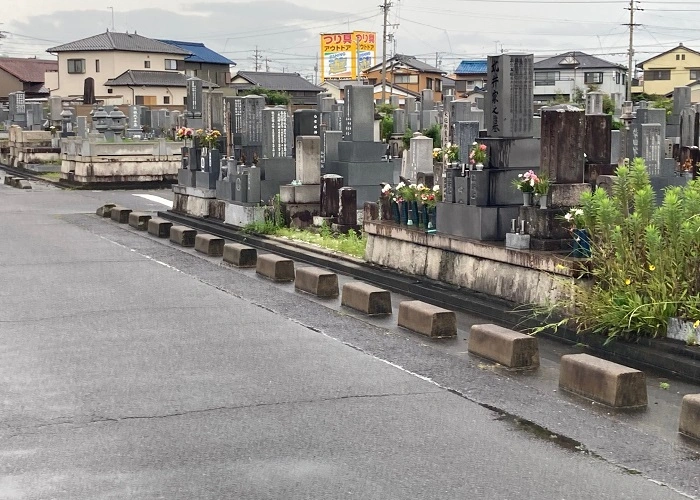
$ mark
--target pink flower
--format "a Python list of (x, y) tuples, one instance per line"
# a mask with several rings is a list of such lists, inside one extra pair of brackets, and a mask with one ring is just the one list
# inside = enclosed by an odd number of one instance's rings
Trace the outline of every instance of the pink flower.
[(480, 146), (480, 150), (482, 151), (486, 151), (487, 147), (485, 144), (481, 144)]
[(469, 158), (471, 159), (475, 158), (474, 157), (475, 152), (472, 150), (469, 155)]

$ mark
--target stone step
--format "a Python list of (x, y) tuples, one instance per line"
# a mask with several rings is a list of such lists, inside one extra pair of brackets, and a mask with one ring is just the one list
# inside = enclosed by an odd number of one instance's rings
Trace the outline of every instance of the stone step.
[(100, 207), (96, 210), (96, 215), (100, 216), (101, 217), (107, 218), (111, 217), (111, 209), (115, 207), (117, 205), (109, 203), (111, 204), (106, 204)]
[(456, 319), (456, 315), (454, 311), (447, 310), (421, 301), (405, 301), (400, 303), (399, 310), (398, 325), (418, 333), (431, 337), (453, 337), (457, 335)]
[(126, 225), (129, 221), (129, 216), (132, 210), (124, 207), (118, 206), (114, 206), (110, 211), (110, 216), (112, 220)]
[(129, 215), (129, 225), (141, 231), (146, 231), (148, 228), (148, 224), (152, 216), (149, 214), (142, 212), (131, 212)]
[(201, 253), (203, 253), (209, 256), (219, 257), (223, 255), (223, 251), (225, 243), (225, 239), (209, 234), (197, 234), (195, 238), (195, 250)]
[(257, 249), (236, 243), (230, 243), (225, 245), (224, 244), (223, 257), (224, 262), (242, 268), (249, 268), (256, 267), (257, 263)]
[(640, 371), (586, 354), (578, 354), (574, 355), (566, 355), (561, 358), (559, 384), (562, 389), (614, 408), (638, 408), (647, 406), (647, 393), (644, 373)]
[(342, 305), (356, 310), (368, 315), (373, 315), (392, 314), (391, 296), (390, 292), (366, 283), (358, 282), (350, 282), (343, 286), (341, 302)]
[(4, 185), (12, 186), (13, 182), (14, 176), (10, 175), (5, 175), (4, 178)]
[(257, 256), (256, 273), (275, 281), (282, 282), (290, 282), (295, 281), (294, 262), (290, 259), (271, 254), (265, 254)]
[(184, 226), (172, 226), (170, 229), (170, 241), (184, 247), (194, 247), (195, 243), (195, 238), (197, 234), (197, 230)]
[(154, 236), (161, 238), (168, 238), (170, 235), (170, 230), (174, 223), (162, 218), (157, 217), (151, 218), (148, 222), (148, 233)]
[(540, 361), (537, 338), (492, 324), (472, 325), (470, 332), (468, 346), (468, 352), (498, 363), (508, 368), (515, 369), (534, 369), (539, 367)]
[(682, 401), (681, 413), (679, 425), (679, 432), (687, 436), (700, 440), (700, 394), (685, 395)]
[(303, 267), (296, 270), (295, 285), (296, 289), (312, 294), (318, 297), (327, 298), (337, 297), (339, 293), (338, 279), (337, 274), (331, 272), (325, 269), (314, 267)]

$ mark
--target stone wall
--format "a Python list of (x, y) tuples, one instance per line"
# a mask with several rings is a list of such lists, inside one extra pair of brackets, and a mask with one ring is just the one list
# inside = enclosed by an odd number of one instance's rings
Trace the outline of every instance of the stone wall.
[(6, 143), (3, 140), (3, 147), (0, 148), (0, 163), (13, 167), (19, 168), (23, 168), (31, 164), (56, 163), (60, 163), (60, 150), (52, 146), (52, 137), (50, 132), (44, 131), (26, 131), (17, 126), (11, 126), (8, 132), (8, 139)]
[(375, 222), (365, 223), (364, 228), (368, 239), (365, 256), (368, 262), (418, 276), (422, 276), (504, 299), (519, 304), (530, 304), (547, 305), (567, 299), (569, 287), (579, 272), (577, 261), (553, 253), (510, 250), (501, 245), (461, 239), (439, 234), (429, 234), (388, 223)]

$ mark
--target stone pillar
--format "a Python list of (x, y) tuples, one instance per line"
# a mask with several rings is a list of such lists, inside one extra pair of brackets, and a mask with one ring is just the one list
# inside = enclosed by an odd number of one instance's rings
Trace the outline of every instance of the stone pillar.
[(321, 149), (320, 151), (321, 142), (319, 136), (298, 136), (295, 141), (296, 159), (296, 179), (302, 182), (302, 184), (320, 184), (320, 171)]
[(585, 178), (588, 181), (594, 182), (598, 175), (603, 174), (611, 174), (612, 170), (610, 165), (612, 141), (611, 131), (612, 123), (612, 116), (603, 114), (586, 114), (585, 119), (585, 147), (584, 151), (587, 157), (587, 170)]
[(394, 109), (393, 112), (393, 133), (398, 135), (402, 135), (405, 133), (406, 129), (405, 111), (401, 109)]
[(468, 157), (470, 149), (479, 136), (479, 122), (464, 122), (460, 121), (455, 123), (454, 136), (454, 142), (459, 148), (459, 158), (462, 163), (468, 163), (469, 159)]
[[(365, 202), (363, 208), (363, 221), (366, 222), (378, 220), (380, 219), (380, 208), (378, 203), (374, 202)], [(389, 220), (384, 218), (382, 213), (382, 220)]]
[(418, 134), (413, 136), (410, 141), (409, 158), (407, 162), (405, 171), (402, 172), (402, 176), (414, 181), (417, 179), (418, 172), (433, 172), (433, 160), (432, 156), (433, 146), (433, 139)]
[(576, 107), (565, 105), (543, 108), (541, 113), (542, 119), (541, 158), (541, 171), (547, 174), (553, 183), (567, 183), (571, 184), (584, 183), (584, 149), (585, 129), (584, 112)]
[(519, 54), (502, 54), (497, 56), (489, 56), (487, 64), (488, 72), (488, 89), (486, 97), (485, 124), (489, 137), (502, 137), (507, 138), (532, 137), (532, 126), (534, 111), (533, 105), (534, 97), (534, 56)]
[(335, 231), (345, 233), (351, 230), (358, 230), (359, 228), (357, 224), (357, 193), (354, 188), (344, 187), (339, 190), (339, 204), (338, 223), (332, 226)]
[(344, 185), (344, 180), (342, 176), (334, 174), (327, 174), (321, 177), (321, 185), (320, 200), (321, 202), (320, 217), (335, 217), (338, 215), (339, 205), (339, 191)]

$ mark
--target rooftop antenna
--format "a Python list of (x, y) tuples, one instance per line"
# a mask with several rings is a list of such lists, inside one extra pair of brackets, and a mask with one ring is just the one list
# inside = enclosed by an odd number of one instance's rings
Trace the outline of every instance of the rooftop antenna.
[(114, 8), (112, 7), (108, 7), (111, 11), (111, 27), (113, 33), (115, 31), (114, 16)]

